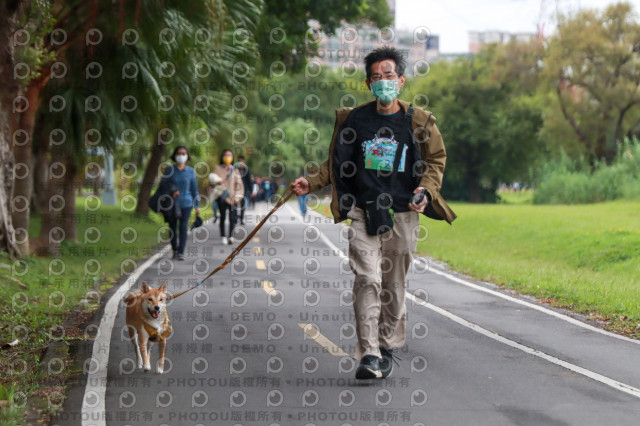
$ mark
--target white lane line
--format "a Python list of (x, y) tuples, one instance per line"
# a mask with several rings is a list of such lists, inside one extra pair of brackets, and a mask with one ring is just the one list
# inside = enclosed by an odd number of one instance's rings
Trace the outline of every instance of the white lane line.
[[(544, 313), (554, 317), (597, 333), (612, 337), (631, 343), (640, 344), (640, 340), (632, 339), (625, 336), (610, 332), (583, 322), (579, 320), (539, 305), (522, 300), (465, 280), (445, 272), (431, 267), (427, 264), (430, 272), (447, 278), (450, 280), (463, 285), (524, 306)], [(424, 263), (424, 258), (414, 258), (413, 262), (420, 262)]]
[[(88, 369), (86, 386), (82, 404), (82, 426), (102, 426), (106, 425), (105, 399), (107, 379), (107, 368), (109, 357), (111, 336), (118, 309), (118, 305), (124, 295), (138, 279), (144, 271), (158, 259), (166, 254), (171, 249), (169, 244), (159, 252), (154, 255), (139, 267), (136, 272), (129, 277), (126, 282), (117, 289), (106, 304), (105, 308), (93, 346), (91, 363)], [(93, 419), (91, 413), (99, 413), (99, 419)]]
[[(565, 361), (506, 338), (468, 321), (441, 308), (417, 298), (407, 291), (406, 298), (476, 332), (504, 344), (527, 353), (535, 356), (606, 385), (640, 399), (640, 389), (631, 386)], [(318, 230), (323, 240), (333, 251), (337, 253), (343, 258), (348, 258), (326, 237), (322, 231)], [(465, 281), (444, 273), (440, 273), (447, 278), (452, 279), (456, 282)], [(500, 293), (489, 291), (491, 293), (500, 296), (505, 296)], [(538, 306), (525, 302), (526, 306), (536, 307)], [(521, 302), (517, 299), (511, 298), (507, 296), (506, 299)], [(549, 311), (560, 316), (563, 316), (547, 309), (541, 312)], [(478, 287), (484, 290), (484, 288), (473, 284), (472, 287)], [(584, 325), (582, 322), (577, 325)], [(594, 327), (595, 330), (600, 330)]]
[[(344, 254), (344, 252), (336, 247), (326, 235), (318, 229), (319, 235), (321, 240), (325, 242), (329, 246), (331, 250), (337, 251), (343, 259), (348, 259), (348, 256)], [(291, 213), (298, 216), (301, 218), (303, 217), (296, 211), (288, 203), (284, 206), (289, 209)], [(310, 209), (306, 213), (316, 215), (319, 217), (326, 217)], [(339, 224), (337, 225), (344, 226), (346, 225)]]
[(256, 265), (257, 269), (262, 270), (266, 270), (266, 265), (264, 261), (259, 259), (257, 260), (256, 261)]
[(459, 324), (485, 336), (516, 349), (537, 357), (609, 386), (617, 390), (628, 394), (640, 399), (640, 389), (631, 386), (578, 366), (511, 340), (468, 321), (446, 310), (419, 299), (407, 291), (405, 296), (415, 303), (433, 311)]

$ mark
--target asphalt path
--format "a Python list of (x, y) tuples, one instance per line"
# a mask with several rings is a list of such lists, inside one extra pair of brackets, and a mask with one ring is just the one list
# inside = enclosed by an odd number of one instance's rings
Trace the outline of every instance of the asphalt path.
[[(150, 373), (135, 368), (135, 351), (126, 334), (122, 295), (138, 287), (143, 280), (155, 287), (166, 280), (173, 293), (195, 284), (228, 255), (234, 246), (221, 246), (217, 224), (207, 224), (190, 235), (185, 261), (172, 261), (166, 253), (157, 254), (114, 294), (104, 310), (93, 346), (76, 354), (86, 374), (71, 390), (61, 412), (52, 420), (54, 425), (486, 425), (640, 425), (640, 342), (615, 336), (583, 323), (579, 317), (540, 305), (533, 300), (508, 293), (491, 285), (472, 281), (424, 258), (416, 258), (408, 274), (407, 343), (399, 352), (400, 359), (389, 379), (355, 381), (355, 332), (350, 290), (353, 281), (346, 256), (348, 244), (348, 229), (312, 212), (302, 219), (294, 202), (279, 210), (231, 264), (196, 289), (174, 300), (168, 308), (174, 331), (167, 344), (165, 373), (156, 375), (157, 345), (152, 349)], [(249, 212), (244, 230), (249, 231), (269, 208), (264, 202)]]

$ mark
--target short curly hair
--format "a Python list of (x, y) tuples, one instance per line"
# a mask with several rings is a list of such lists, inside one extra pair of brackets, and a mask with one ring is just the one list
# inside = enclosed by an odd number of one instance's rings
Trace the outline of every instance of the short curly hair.
[(370, 79), (372, 71), (371, 70), (373, 64), (384, 60), (391, 60), (395, 62), (396, 66), (396, 73), (400, 76), (404, 75), (406, 64), (402, 54), (398, 49), (389, 46), (385, 46), (376, 49), (371, 52), (364, 58), (366, 74), (367, 79)]

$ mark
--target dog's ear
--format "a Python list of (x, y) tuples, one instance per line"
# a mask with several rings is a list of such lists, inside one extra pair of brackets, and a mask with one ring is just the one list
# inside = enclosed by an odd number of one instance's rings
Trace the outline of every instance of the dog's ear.
[(148, 293), (151, 289), (145, 280), (142, 284), (141, 289), (143, 293)]
[(164, 281), (160, 287), (159, 290), (164, 293), (166, 293), (167, 289), (167, 281)]

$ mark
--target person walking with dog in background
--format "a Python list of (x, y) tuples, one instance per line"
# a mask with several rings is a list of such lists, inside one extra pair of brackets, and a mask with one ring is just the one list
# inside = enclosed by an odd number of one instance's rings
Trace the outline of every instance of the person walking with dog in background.
[(351, 218), (349, 245), (350, 266), (355, 276), (352, 292), (357, 334), (356, 357), (360, 362), (355, 375), (357, 379), (383, 378), (390, 376), (393, 366), (394, 351), (405, 344), (405, 301), (406, 275), (416, 247), (419, 230), (419, 213), (451, 223), (456, 217), (439, 194), (446, 160), (446, 153), (442, 137), (430, 112), (396, 98), (405, 82), (405, 62), (400, 51), (390, 47), (383, 47), (373, 51), (365, 57), (366, 83), (376, 100), (353, 108), (338, 109), (328, 158), (316, 174), (297, 178), (292, 185), (293, 192), (299, 196), (332, 184), (331, 209), (335, 223)]
[[(241, 176), (233, 165), (234, 157), (232, 150), (227, 149), (222, 152), (220, 159), (220, 164), (215, 167), (213, 172), (221, 178), (225, 185), (225, 189), (217, 200), (220, 211), (220, 231), (222, 244), (234, 244), (233, 234), (238, 218), (238, 211), (241, 207), (244, 197), (244, 188)], [(226, 235), (225, 223), (228, 214), (229, 218), (229, 231)]]
[(178, 206), (173, 210), (174, 214), (168, 216), (168, 220), (171, 231), (171, 243), (173, 251), (173, 259), (182, 260), (186, 259), (184, 255), (187, 238), (187, 234), (188, 224), (192, 209), (195, 207), (196, 216), (200, 216), (198, 186), (194, 169), (186, 164), (191, 159), (186, 146), (177, 146), (174, 151), (171, 158), (176, 164), (165, 169), (162, 179), (164, 181), (171, 180), (177, 189), (172, 194), (174, 201)]

